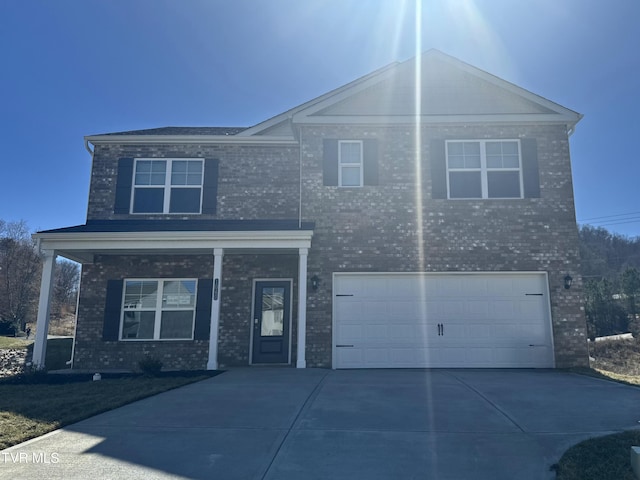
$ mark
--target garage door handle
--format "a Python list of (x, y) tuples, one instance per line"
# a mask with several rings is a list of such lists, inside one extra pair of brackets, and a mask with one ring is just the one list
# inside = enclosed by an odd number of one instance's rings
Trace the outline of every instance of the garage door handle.
[(438, 336), (443, 336), (444, 334), (444, 324), (439, 323), (438, 325), (437, 323), (438, 331)]
[(355, 346), (353, 345), (344, 345), (340, 344), (342, 345), (336, 345), (337, 349), (339, 347), (351, 347), (351, 348)]

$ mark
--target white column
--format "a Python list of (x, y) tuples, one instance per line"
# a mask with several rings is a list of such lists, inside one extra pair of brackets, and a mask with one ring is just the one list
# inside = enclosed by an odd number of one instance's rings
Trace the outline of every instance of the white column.
[(45, 361), (50, 312), (50, 306), (54, 280), (56, 255), (55, 251), (43, 251), (44, 259), (38, 308), (36, 330), (32, 360), (35, 368), (40, 369), (45, 368)]
[(305, 356), (306, 346), (306, 332), (307, 276), (307, 268), (308, 248), (300, 248), (299, 253), (298, 293), (298, 323), (297, 360), (296, 368), (306, 368), (306, 360)]
[(221, 282), (223, 257), (224, 253), (224, 249), (214, 249), (214, 260), (213, 283), (212, 303), (210, 328), (209, 355), (207, 366), (207, 370), (216, 370), (218, 366), (217, 356), (218, 352), (218, 335), (220, 312)]

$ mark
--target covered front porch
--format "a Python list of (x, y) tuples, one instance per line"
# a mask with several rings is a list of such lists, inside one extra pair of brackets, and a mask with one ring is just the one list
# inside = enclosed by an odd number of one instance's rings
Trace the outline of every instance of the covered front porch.
[[(231, 362), (262, 363), (293, 363), (298, 368), (306, 368), (307, 259), (313, 233), (313, 224), (282, 220), (266, 221), (105, 221), (34, 234), (44, 258), (33, 360), (36, 368), (45, 368), (46, 341), (56, 256), (61, 256), (81, 263), (83, 267), (73, 359), (83, 360), (73, 368), (89, 365), (108, 370), (130, 365), (132, 356), (162, 352), (175, 359), (168, 363), (169, 368), (199, 368), (216, 369)], [(161, 285), (164, 279), (179, 279), (185, 285), (198, 285), (193, 301), (194, 318), (191, 338), (165, 338), (163, 327), (157, 325), (150, 337), (138, 338), (127, 333), (126, 319), (133, 304), (127, 304), (129, 282), (153, 283), (148, 279), (155, 279)], [(272, 325), (274, 312), (260, 312), (259, 298), (272, 299), (277, 306), (284, 301), (280, 327)], [(277, 347), (277, 336), (282, 337), (281, 349), (289, 349), (283, 362), (267, 353)], [(165, 304), (167, 297), (160, 292), (158, 305)], [(168, 284), (177, 282), (164, 280), (164, 285), (168, 292)], [(119, 291), (112, 286), (119, 283)]]

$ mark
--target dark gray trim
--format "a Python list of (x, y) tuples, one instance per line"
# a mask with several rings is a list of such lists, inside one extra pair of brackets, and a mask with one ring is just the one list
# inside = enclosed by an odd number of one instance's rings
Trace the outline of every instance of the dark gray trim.
[(323, 139), (323, 185), (328, 186), (338, 186), (338, 139)]
[(523, 176), (524, 198), (540, 198), (539, 168), (537, 150), (537, 140), (534, 138), (521, 138), (522, 170)]
[(379, 184), (379, 178), (378, 167), (379, 163), (378, 142), (376, 139), (368, 139), (363, 141), (363, 166), (364, 170), (363, 173), (364, 185), (370, 185), (374, 186)]
[(118, 161), (118, 166), (115, 195), (114, 210), (114, 214), (130, 214), (131, 191), (133, 177), (134, 159), (132, 158), (120, 158)]
[(89, 233), (112, 232), (140, 232), (191, 231), (285, 231), (312, 230), (316, 227), (314, 222), (304, 222), (300, 226), (297, 219), (282, 219), (234, 220), (178, 220), (174, 219), (162, 220), (147, 220), (127, 219), (125, 220), (101, 220), (87, 221), (88, 224), (44, 231), (37, 233)]
[(108, 280), (107, 283), (103, 327), (103, 341), (118, 341), (119, 339), (121, 312), (122, 304), (123, 280)]
[(442, 139), (435, 139), (431, 141), (430, 148), (430, 163), (432, 198), (435, 199), (447, 199), (447, 177), (446, 160), (445, 141)]
[(202, 198), (202, 214), (209, 214), (211, 215), (216, 214), (217, 206), (218, 177), (219, 175), (219, 160), (209, 158), (204, 161), (203, 197)]
[(212, 306), (213, 279), (207, 278), (209, 279), (198, 279), (197, 296), (197, 300), (195, 314), (194, 340), (208, 340), (210, 335), (211, 310)]

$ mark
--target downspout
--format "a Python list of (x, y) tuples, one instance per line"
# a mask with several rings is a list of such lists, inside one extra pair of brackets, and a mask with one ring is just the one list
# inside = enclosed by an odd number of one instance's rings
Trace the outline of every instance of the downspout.
[(299, 147), (299, 219), (298, 217), (299, 222), (298, 226), (300, 230), (302, 226), (302, 170), (303, 156), (302, 147), (303, 145), (301, 128), (299, 127), (296, 129), (293, 124), (292, 118), (290, 118), (291, 126), (292, 130), (294, 134), (297, 138)]
[(302, 134), (300, 130), (298, 137), (299, 145), (299, 201), (299, 230), (302, 226), (302, 167), (303, 169), (302, 162), (303, 158), (302, 147)]
[[(76, 303), (75, 317), (75, 323), (74, 330), (72, 347), (71, 358), (67, 363), (72, 371), (74, 367), (75, 351), (77, 336), (78, 317), (80, 301), (80, 290), (82, 286), (82, 280), (83, 264), (80, 264), (80, 273), (79, 271), (80, 281), (78, 287)], [(95, 144), (93, 150), (90, 148), (88, 139), (85, 136), (84, 141), (85, 148), (91, 156), (90, 183), (93, 176), (94, 157), (95, 151)], [(89, 205), (89, 200), (86, 204)], [(90, 187), (89, 189), (89, 196), (90, 194)], [(88, 211), (87, 214), (88, 217)]]

